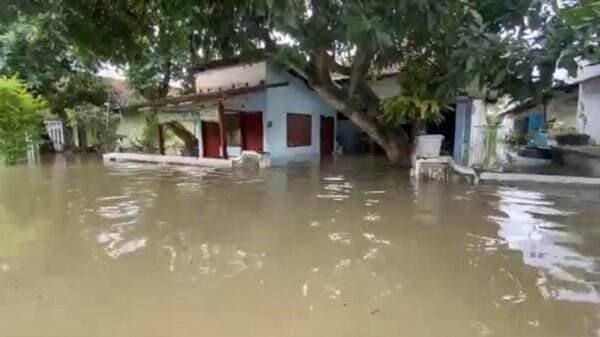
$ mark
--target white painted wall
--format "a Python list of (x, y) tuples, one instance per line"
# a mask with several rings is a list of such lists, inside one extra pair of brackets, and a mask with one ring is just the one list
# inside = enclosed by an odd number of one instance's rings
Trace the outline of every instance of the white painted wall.
[(486, 121), (486, 107), (484, 99), (473, 99), (472, 102), (471, 127), (469, 150), (469, 160), (468, 167), (484, 163), (485, 158), (485, 139), (486, 127), (485, 129)]
[(197, 73), (195, 79), (197, 92), (204, 92), (209, 89), (214, 90), (218, 89), (219, 87), (223, 89), (227, 88), (231, 88), (231, 85), (242, 86), (248, 83), (249, 86), (254, 86), (265, 80), (266, 74), (266, 62), (258, 62), (256, 63), (243, 64), (212, 69), (207, 70)]
[(600, 145), (600, 77), (595, 77), (580, 83), (580, 88), (578, 110), (578, 130), (583, 133), (590, 135), (593, 142)]
[(598, 63), (590, 65), (588, 61), (582, 61), (578, 70), (577, 78), (577, 82), (581, 82), (589, 80), (594, 78), (600, 76), (600, 63)]
[[(266, 102), (267, 112), (263, 117), (265, 125), (266, 145), (265, 151), (269, 152), (274, 163), (279, 163), (294, 160), (301, 160), (320, 154), (320, 116), (334, 117), (334, 121), (336, 125), (336, 110), (324, 101), (299, 78), (269, 63), (267, 67), (267, 83), (275, 83), (285, 81), (289, 82), (288, 86), (268, 89)], [(311, 146), (303, 147), (287, 147), (287, 132), (286, 117), (287, 113), (294, 113), (311, 115), (311, 137)]]

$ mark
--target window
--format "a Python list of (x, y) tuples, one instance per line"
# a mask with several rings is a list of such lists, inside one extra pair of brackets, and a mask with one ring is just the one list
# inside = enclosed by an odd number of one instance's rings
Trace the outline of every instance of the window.
[(241, 146), (241, 138), (240, 117), (238, 114), (226, 114), (223, 116), (223, 120), (226, 137), (227, 144), (228, 146), (239, 147)]
[(292, 147), (311, 146), (311, 116), (309, 115), (289, 113), (287, 115), (287, 143), (288, 147)]

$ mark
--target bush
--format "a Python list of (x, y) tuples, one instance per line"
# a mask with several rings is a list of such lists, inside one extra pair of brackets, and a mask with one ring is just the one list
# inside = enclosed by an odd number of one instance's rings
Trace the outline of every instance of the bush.
[(514, 150), (527, 145), (529, 142), (531, 137), (525, 133), (521, 131), (517, 130), (512, 130), (506, 137), (504, 141), (505, 143), (509, 148), (509, 149)]
[(13, 164), (25, 159), (28, 146), (39, 143), (41, 136), (44, 131), (42, 123), (47, 104), (41, 99), (32, 95), (28, 90), (27, 86), (15, 77), (9, 78), (0, 78), (0, 155), (6, 164)]

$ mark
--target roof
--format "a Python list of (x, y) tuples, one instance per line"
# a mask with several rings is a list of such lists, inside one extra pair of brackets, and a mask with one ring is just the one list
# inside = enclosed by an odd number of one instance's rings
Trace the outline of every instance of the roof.
[(245, 94), (262, 91), (272, 88), (286, 86), (290, 84), (288, 82), (270, 83), (269, 84), (263, 83), (253, 86), (247, 86), (235, 87), (223, 90), (211, 91), (175, 97), (170, 97), (147, 102), (137, 105), (136, 108), (149, 107), (156, 107), (178, 106), (183, 111), (187, 112), (195, 107), (195, 104), (211, 102)]
[[(102, 80), (107, 87), (110, 92), (111, 98), (115, 100), (119, 105), (121, 107), (125, 107), (142, 103), (148, 101), (142, 95), (125, 80), (118, 79), (109, 77), (103, 77)], [(181, 94), (181, 89), (171, 86), (169, 90), (168, 96), (177, 96)]]
[[(541, 101), (537, 100), (531, 97), (524, 100), (517, 105), (504, 112), (500, 113), (500, 116), (503, 116), (511, 114), (516, 114), (521, 113), (533, 108), (542, 103)], [(552, 98), (555, 94), (559, 92), (563, 92), (567, 93), (572, 92), (578, 88), (578, 84), (564, 84), (553, 87), (550, 92), (544, 95), (544, 98)]]

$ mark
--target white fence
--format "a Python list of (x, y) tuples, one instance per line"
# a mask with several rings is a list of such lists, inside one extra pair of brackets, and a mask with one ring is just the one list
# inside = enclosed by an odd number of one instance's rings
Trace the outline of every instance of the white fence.
[(47, 133), (52, 143), (53, 149), (57, 152), (62, 152), (64, 148), (64, 138), (63, 125), (62, 121), (56, 120), (48, 120), (44, 122)]

